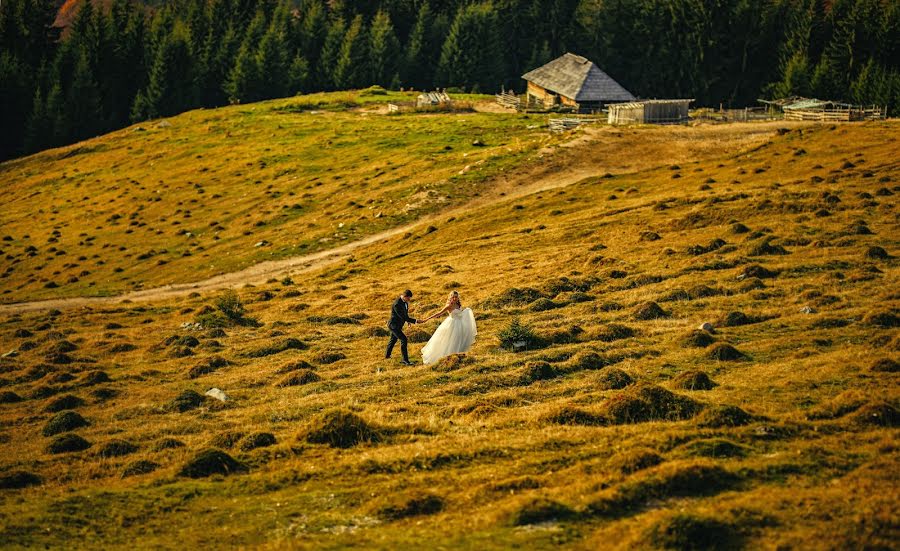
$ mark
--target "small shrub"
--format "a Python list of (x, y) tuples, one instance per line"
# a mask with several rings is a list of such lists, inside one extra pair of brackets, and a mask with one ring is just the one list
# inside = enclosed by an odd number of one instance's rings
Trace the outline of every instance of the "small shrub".
[(21, 489), (33, 486), (37, 486), (42, 484), (42, 479), (36, 474), (24, 471), (13, 471), (0, 474), (0, 489)]
[(118, 343), (109, 348), (110, 353), (123, 353), (133, 351), (138, 347), (130, 343)]
[(302, 370), (313, 370), (316, 368), (305, 360), (297, 360), (285, 364), (280, 367), (276, 372), (278, 374), (284, 374)]
[(599, 306), (599, 310), (603, 312), (608, 312), (619, 311), (623, 309), (622, 305), (616, 302), (605, 302)]
[(364, 442), (376, 443), (383, 439), (381, 432), (353, 413), (343, 410), (332, 410), (320, 416), (311, 423), (304, 436), (306, 441), (311, 443), (326, 444), (332, 447), (341, 448), (349, 448)]
[(707, 428), (723, 428), (741, 426), (746, 425), (752, 421), (752, 416), (741, 408), (729, 405), (712, 405), (705, 408), (697, 418), (698, 427)]
[(718, 361), (734, 361), (744, 359), (745, 355), (732, 346), (726, 343), (717, 343), (711, 347), (707, 354), (707, 358)]
[(248, 468), (223, 451), (214, 449), (207, 449), (199, 452), (181, 468), (178, 475), (191, 478), (203, 478), (217, 474), (226, 475), (247, 472)]
[(634, 310), (632, 315), (633, 319), (641, 321), (660, 319), (669, 317), (669, 314), (662, 309), (659, 305), (654, 302), (647, 302), (640, 305)]
[(661, 464), (664, 460), (659, 454), (652, 450), (643, 448), (638, 448), (619, 453), (610, 458), (608, 465), (624, 474), (629, 474)]
[(701, 405), (689, 398), (675, 394), (658, 386), (647, 383), (641, 383), (633, 386), (608, 400), (604, 405), (604, 413), (614, 424), (627, 424), (658, 420), (669, 421), (687, 419), (697, 414), (701, 409)]
[(53, 399), (45, 406), (44, 411), (56, 413), (65, 410), (71, 410), (83, 406), (85, 403), (83, 399), (73, 395), (67, 394)]
[(174, 341), (174, 344), (190, 348), (194, 348), (200, 344), (200, 341), (195, 337), (191, 335), (185, 335), (178, 338)]
[(122, 473), (122, 478), (141, 475), (150, 473), (158, 469), (160, 466), (159, 464), (149, 460), (137, 460), (127, 465)]
[(359, 325), (360, 321), (351, 317), (335, 316), (311, 316), (306, 319), (311, 323), (319, 323), (329, 325)]
[(610, 368), (603, 371), (598, 378), (598, 387), (602, 390), (620, 390), (634, 383), (634, 379), (626, 372), (616, 368)]
[(260, 432), (248, 435), (240, 444), (240, 449), (243, 451), (250, 451), (257, 448), (273, 446), (276, 442), (276, 438), (273, 434), (266, 432)]
[(699, 371), (688, 371), (678, 375), (673, 381), (673, 387), (685, 390), (710, 390), (716, 386), (706, 373)]
[(392, 502), (382, 507), (378, 510), (378, 516), (386, 520), (398, 520), (411, 517), (436, 514), (443, 510), (445, 506), (443, 499), (436, 495), (431, 493), (420, 493), (418, 492), (411, 495), (400, 496), (392, 500)]
[(544, 498), (537, 498), (527, 502), (515, 510), (510, 517), (510, 524), (514, 526), (523, 526), (556, 521), (563, 521), (572, 518), (576, 515), (575, 511), (571, 508), (558, 502)]
[(61, 340), (55, 342), (48, 347), (48, 352), (56, 354), (62, 354), (75, 351), (78, 347), (72, 343), (66, 340)]
[(236, 292), (232, 290), (228, 290), (215, 300), (215, 306), (227, 319), (234, 323), (239, 323), (243, 320), (246, 311), (244, 306)]
[(279, 387), (283, 387), (300, 386), (320, 381), (321, 377), (313, 371), (308, 369), (302, 369), (288, 375), (275, 385)]
[(41, 433), (45, 436), (52, 436), (60, 433), (74, 430), (82, 427), (89, 426), (90, 423), (75, 411), (61, 411), (49, 420), (44, 427)]
[(368, 328), (364, 331), (364, 335), (368, 337), (373, 337), (382, 338), (390, 336), (390, 331), (383, 327), (377, 326), (379, 327), (372, 327)]
[(742, 312), (737, 311), (727, 313), (722, 322), (722, 325), (726, 327), (734, 327), (752, 324), (754, 320)]
[(137, 446), (129, 442), (122, 440), (113, 440), (103, 445), (98, 452), (98, 456), (105, 458), (118, 457), (130, 454), (135, 452), (139, 449)]
[(539, 340), (531, 327), (522, 323), (518, 317), (514, 318), (497, 334), (502, 348), (513, 351), (526, 349), (537, 348)]
[(82, 451), (87, 449), (92, 445), (88, 441), (76, 434), (72, 433), (67, 433), (55, 437), (47, 446), (47, 452), (53, 454), (68, 453)]

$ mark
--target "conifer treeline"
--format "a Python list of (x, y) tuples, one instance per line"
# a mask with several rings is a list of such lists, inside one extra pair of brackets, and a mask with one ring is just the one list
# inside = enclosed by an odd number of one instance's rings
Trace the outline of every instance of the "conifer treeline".
[(458, 87), (470, 91), (493, 92), (502, 86), (521, 88), (520, 74), (569, 50), (590, 58), (634, 93), (643, 97), (694, 97), (700, 105), (745, 106), (764, 96), (808, 95), (900, 109), (900, 0), (260, 0), (179, 0), (152, 7), (129, 0), (113, 0), (102, 9), (86, 1), (62, 40), (51, 28), (58, 2), (51, 0), (3, 0), (0, 10), (0, 159), (76, 141), (138, 121), (175, 114), (189, 109), (254, 101), (314, 91), (365, 87), (374, 84), (392, 88)]

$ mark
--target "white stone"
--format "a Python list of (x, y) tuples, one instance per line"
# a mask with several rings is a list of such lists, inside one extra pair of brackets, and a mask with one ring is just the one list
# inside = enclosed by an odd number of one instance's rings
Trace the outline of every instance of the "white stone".
[(800, 313), (807, 314), (812, 314), (817, 313), (815, 309), (808, 306), (805, 306), (800, 309)]
[(228, 399), (228, 396), (220, 389), (214, 387), (206, 391), (205, 395), (219, 400), (225, 403)]
[(707, 322), (705, 322), (700, 325), (698, 329), (709, 332), (714, 332), (714, 327), (711, 323)]

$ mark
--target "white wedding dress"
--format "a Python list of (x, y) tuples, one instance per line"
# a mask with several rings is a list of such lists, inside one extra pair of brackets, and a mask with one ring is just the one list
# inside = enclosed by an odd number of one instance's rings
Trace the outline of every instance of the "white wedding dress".
[(477, 334), (476, 324), (473, 312), (470, 308), (452, 310), (449, 315), (438, 327), (422, 350), (423, 362), (427, 365), (435, 362), (448, 355), (467, 352), (472, 345)]

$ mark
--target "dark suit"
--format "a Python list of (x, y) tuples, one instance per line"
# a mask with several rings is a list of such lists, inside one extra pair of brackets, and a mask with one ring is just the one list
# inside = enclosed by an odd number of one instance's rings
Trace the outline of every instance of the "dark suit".
[(401, 353), (403, 357), (403, 361), (408, 362), (408, 340), (402, 329), (406, 323), (415, 324), (417, 320), (408, 316), (408, 304), (401, 299), (403, 298), (399, 298), (394, 301), (392, 306), (390, 319), (388, 325), (391, 335), (385, 354), (385, 358), (390, 358), (395, 344), (399, 340), (401, 344)]

